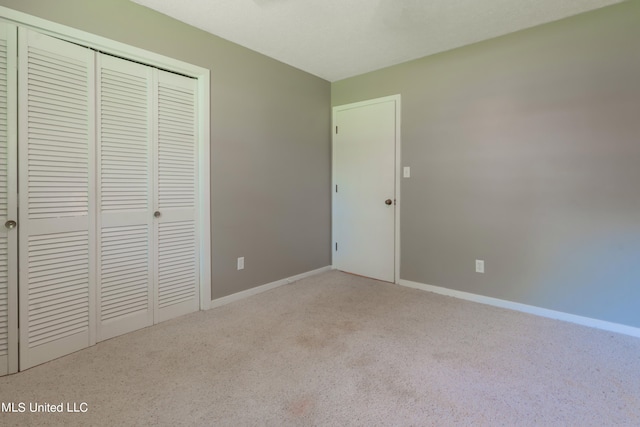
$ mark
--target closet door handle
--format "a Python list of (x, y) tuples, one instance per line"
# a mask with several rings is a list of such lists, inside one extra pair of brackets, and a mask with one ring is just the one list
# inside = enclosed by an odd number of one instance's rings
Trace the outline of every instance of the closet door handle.
[(16, 227), (17, 226), (17, 222), (13, 220), (9, 220), (5, 222), (5, 227), (8, 229), (12, 229)]
[(154, 216), (155, 218), (159, 218), (161, 215), (162, 214), (158, 211), (156, 211), (155, 213), (154, 211)]

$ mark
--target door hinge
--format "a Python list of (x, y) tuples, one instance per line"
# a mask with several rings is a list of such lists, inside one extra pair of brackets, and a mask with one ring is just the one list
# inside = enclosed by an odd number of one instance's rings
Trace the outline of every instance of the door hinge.
[(338, 126), (336, 126), (335, 129), (335, 133), (338, 134)]
[(335, 249), (337, 252), (338, 248), (338, 244), (336, 241), (335, 245)]
[(335, 187), (335, 191), (337, 194), (338, 190), (338, 186), (336, 183)]

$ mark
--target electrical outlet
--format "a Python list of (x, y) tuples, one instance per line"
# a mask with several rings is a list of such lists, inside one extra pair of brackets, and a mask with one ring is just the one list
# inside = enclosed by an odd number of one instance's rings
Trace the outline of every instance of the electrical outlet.
[(237, 260), (237, 270), (243, 270), (244, 268), (244, 261), (245, 261), (244, 257), (238, 257)]
[(484, 260), (476, 260), (475, 263), (476, 272), (479, 273), (484, 273), (485, 271), (485, 269)]

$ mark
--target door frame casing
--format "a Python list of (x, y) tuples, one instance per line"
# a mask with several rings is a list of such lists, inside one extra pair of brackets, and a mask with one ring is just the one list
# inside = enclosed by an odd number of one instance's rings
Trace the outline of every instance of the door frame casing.
[(336, 129), (336, 113), (340, 111), (372, 105), (385, 102), (393, 101), (395, 104), (395, 161), (394, 165), (395, 169), (394, 174), (395, 201), (394, 210), (394, 283), (399, 285), (400, 277), (400, 235), (401, 181), (402, 162), (401, 155), (401, 94), (397, 94), (332, 107), (332, 123), (331, 127), (332, 143), (331, 147), (332, 151), (332, 182), (331, 186), (332, 202), (332, 240), (331, 245), (332, 261), (332, 265), (335, 270), (335, 259), (336, 253), (334, 244), (338, 239), (334, 225), (335, 207), (336, 203), (335, 180), (335, 167), (336, 161), (335, 157)]
[(198, 101), (198, 178), (199, 182), (198, 195), (199, 200), (198, 213), (199, 246), (200, 262), (200, 310), (208, 310), (211, 305), (211, 219), (210, 196), (210, 70), (172, 58), (70, 27), (40, 18), (2, 6), (0, 6), (0, 20), (19, 26), (28, 28), (43, 34), (81, 45), (116, 56), (140, 62), (158, 68), (168, 70), (197, 79)]
[[(17, 117), (18, 95), (18, 78), (17, 74), (18, 62), (18, 29), (16, 25), (9, 22), (5, 22), (7, 34), (6, 45), (6, 78), (7, 82), (6, 93), (7, 110), (6, 114), (7, 154), (7, 219), (18, 221), (18, 183), (17, 174), (18, 158), (17, 154), (18, 142), (18, 124)], [(0, 375), (16, 373), (19, 369), (18, 300), (18, 229), (16, 228), (7, 232), (7, 302), (8, 306), (7, 317), (7, 342), (8, 346), (6, 360), (6, 364), (0, 367)]]

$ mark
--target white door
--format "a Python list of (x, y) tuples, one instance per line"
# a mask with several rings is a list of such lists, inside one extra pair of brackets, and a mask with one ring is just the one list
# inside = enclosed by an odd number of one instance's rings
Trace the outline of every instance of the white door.
[(333, 112), (334, 123), (333, 148), (333, 264), (335, 268), (351, 273), (391, 282), (395, 281), (395, 261), (396, 171), (396, 125), (397, 97), (389, 97), (376, 100), (336, 107)]
[(197, 215), (198, 185), (198, 154), (196, 112), (196, 81), (190, 78), (158, 70), (157, 99), (157, 132), (155, 152), (156, 190), (155, 212), (156, 270), (155, 321), (157, 322), (199, 310), (199, 261)]
[(21, 77), (18, 82), (19, 150), (19, 195), (20, 199), (19, 226), (20, 370), (24, 369), (86, 347), (95, 343), (95, 165), (95, 88), (94, 53), (90, 49), (20, 28), (19, 37), (19, 68)]
[(153, 181), (153, 68), (141, 64), (102, 54), (97, 54), (98, 82), (97, 86), (98, 122), (98, 254), (97, 265), (98, 309), (97, 337), (98, 341), (106, 339), (153, 324)]
[(16, 227), (17, 213), (17, 124), (15, 111), (17, 103), (17, 75), (16, 71), (17, 27), (0, 22), (0, 375), (16, 372), (18, 368), (18, 360), (17, 317), (18, 313), (17, 300), (17, 249), (18, 231)]

